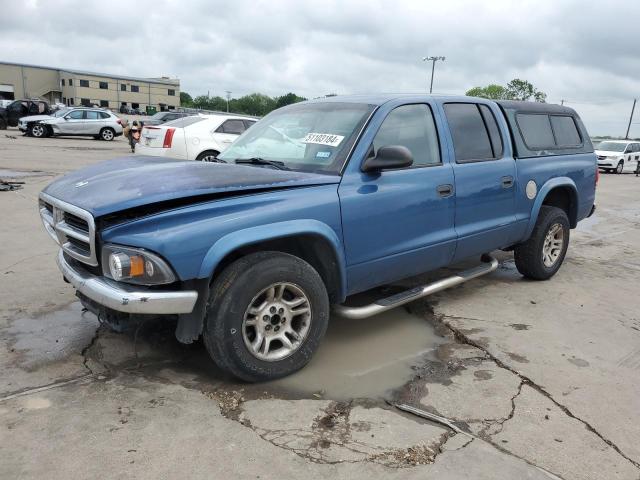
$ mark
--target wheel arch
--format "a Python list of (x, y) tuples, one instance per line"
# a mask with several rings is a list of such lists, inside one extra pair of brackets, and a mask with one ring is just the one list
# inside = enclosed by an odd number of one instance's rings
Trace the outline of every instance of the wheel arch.
[(577, 218), (579, 201), (578, 196), (577, 189), (573, 180), (567, 177), (559, 177), (550, 180), (544, 184), (537, 194), (532, 210), (525, 238), (529, 238), (537, 221), (540, 210), (543, 205), (554, 206), (563, 209), (567, 214), (571, 228), (577, 227)]
[(344, 253), (336, 233), (326, 224), (316, 220), (292, 220), (243, 229), (226, 235), (214, 243), (205, 256), (200, 268), (199, 277), (212, 279), (228, 265), (242, 256), (259, 251), (277, 251), (294, 255), (306, 261), (317, 270), (324, 282), (331, 302), (336, 303), (342, 302), (346, 296), (346, 270)]

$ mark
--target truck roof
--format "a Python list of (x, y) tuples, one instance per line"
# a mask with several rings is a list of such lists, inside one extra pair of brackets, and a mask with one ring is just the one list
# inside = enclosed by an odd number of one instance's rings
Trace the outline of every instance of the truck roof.
[(528, 101), (496, 100), (460, 95), (447, 95), (415, 93), (381, 93), (377, 94), (364, 94), (342, 95), (327, 97), (323, 97), (310, 100), (307, 102), (332, 102), (355, 103), (364, 103), (374, 105), (381, 105), (387, 102), (401, 98), (436, 98), (440, 100), (453, 102), (460, 101), (478, 100), (485, 101), (494, 101), (505, 109), (510, 109), (520, 111), (553, 113), (576, 114), (572, 108), (555, 104)]

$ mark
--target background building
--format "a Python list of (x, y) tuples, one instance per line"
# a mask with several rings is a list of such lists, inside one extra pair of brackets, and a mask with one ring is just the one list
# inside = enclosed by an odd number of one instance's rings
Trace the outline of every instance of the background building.
[(59, 102), (68, 105), (96, 105), (116, 110), (122, 105), (143, 109), (150, 105), (159, 110), (173, 109), (180, 106), (180, 80), (166, 77), (156, 78), (143, 78), (104, 74), (71, 69), (65, 69), (6, 62), (0, 62), (0, 99), (41, 98), (51, 103)]

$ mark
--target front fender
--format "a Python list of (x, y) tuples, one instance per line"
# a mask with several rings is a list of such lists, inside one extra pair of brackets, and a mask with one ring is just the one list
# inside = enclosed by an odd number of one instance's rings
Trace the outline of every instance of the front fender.
[(333, 229), (326, 224), (317, 220), (307, 219), (294, 220), (279, 222), (247, 228), (230, 233), (217, 240), (207, 253), (201, 265), (198, 278), (210, 278), (218, 264), (230, 253), (236, 249), (263, 241), (308, 234), (320, 236), (330, 244), (334, 251), (338, 266), (341, 283), (340, 287), (341, 299), (346, 296), (346, 263), (342, 246), (340, 241)]
[(574, 181), (568, 177), (556, 177), (549, 180), (539, 189), (532, 208), (530, 217), (525, 236), (525, 240), (529, 238), (534, 228), (542, 205), (548, 193), (553, 189), (559, 187), (566, 187), (570, 188), (577, 206), (577, 188)]

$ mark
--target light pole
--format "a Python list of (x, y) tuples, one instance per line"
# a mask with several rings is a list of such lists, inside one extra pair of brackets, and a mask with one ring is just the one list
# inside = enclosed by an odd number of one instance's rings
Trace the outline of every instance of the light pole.
[(229, 103), (232, 91), (226, 91), (227, 109), (227, 113), (229, 113)]
[(435, 62), (439, 60), (444, 61), (445, 61), (445, 57), (443, 56), (431, 56), (429, 57), (423, 57), (422, 60), (425, 61), (430, 61), (432, 62), (432, 66), (431, 77), (429, 93), (431, 94), (432, 92), (433, 83), (435, 66)]

